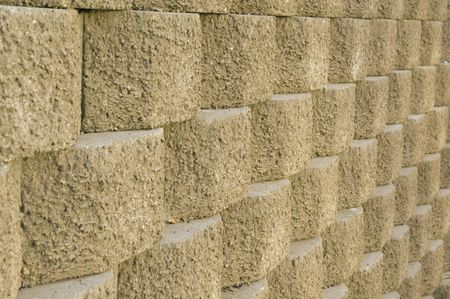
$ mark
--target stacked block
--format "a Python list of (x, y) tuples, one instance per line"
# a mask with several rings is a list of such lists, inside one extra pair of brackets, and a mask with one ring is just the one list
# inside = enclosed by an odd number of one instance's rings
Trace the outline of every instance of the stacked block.
[(382, 289), (382, 285), (383, 253), (378, 251), (364, 254), (359, 264), (357, 269), (354, 273), (350, 279), (349, 286), (349, 298), (375, 298), (380, 297)]
[(389, 78), (389, 95), (387, 107), (388, 111), (386, 124), (394, 124), (403, 123), (406, 119), (409, 113), (410, 107), (409, 108), (412, 89), (412, 75), (411, 71), (407, 70), (403, 70), (399, 71), (394, 71), (390, 73)]
[(421, 298), (421, 294), (422, 272), (422, 265), (418, 262), (414, 262), (408, 264), (407, 274), (400, 287), (399, 290), (401, 297), (406, 298), (410, 298), (414, 299), (417, 298)]
[(383, 133), (377, 136), (378, 144), (377, 168), (376, 181), (377, 185), (385, 185), (391, 183), (394, 179), (398, 177), (402, 165), (403, 135), (403, 125), (399, 124), (400, 125), (390, 125), (386, 126)]
[(398, 177), (394, 182), (396, 192), (395, 197), (395, 211), (394, 224), (406, 224), (409, 219), (412, 215), (418, 202), (418, 191), (417, 187), (418, 175), (418, 171), (416, 167), (410, 167), (406, 168), (402, 168)]

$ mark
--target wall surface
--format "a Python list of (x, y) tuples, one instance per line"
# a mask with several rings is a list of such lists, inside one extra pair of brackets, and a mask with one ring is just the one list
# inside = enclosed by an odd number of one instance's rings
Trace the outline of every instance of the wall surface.
[(441, 0), (0, 0), (0, 299), (221, 298), (225, 299), (300, 298), (344, 299), (450, 298), (450, 112), (450, 2)]

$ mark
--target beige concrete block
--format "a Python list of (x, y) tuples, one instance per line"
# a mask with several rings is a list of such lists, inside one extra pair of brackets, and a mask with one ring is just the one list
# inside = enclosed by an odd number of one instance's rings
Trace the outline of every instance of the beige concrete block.
[(422, 273), (421, 268), (422, 270), (422, 265), (418, 262), (412, 262), (414, 263), (409, 263), (406, 277), (398, 290), (402, 298), (415, 299), (421, 299), (421, 291)]
[(393, 184), (394, 184), (396, 189), (395, 202), (395, 214), (394, 223), (397, 225), (402, 224), (406, 224), (411, 216), (413, 215), (416, 206), (418, 202), (418, 190), (417, 186), (418, 176), (418, 171), (416, 167), (401, 168), (398, 178), (394, 180)]
[(329, 82), (338, 83), (352, 82), (361, 80), (365, 78), (367, 66), (370, 30), (370, 20), (343, 18), (331, 19), (330, 28), (330, 53), (328, 78)]
[(102, 272), (152, 246), (159, 237), (163, 224), (164, 160), (163, 129), (157, 129), (149, 131), (132, 131), (124, 132), (83, 134), (74, 148), (38, 155), (23, 162), (22, 199), (24, 218), (22, 223), (26, 239), (24, 249), (23, 286), (30, 286)]
[(332, 1), (324, 0), (301, 0), (297, 2), (297, 15), (305, 16), (318, 17), (342, 17), (344, 10), (344, 0), (336, 0)]
[(440, 284), (438, 288), (435, 290), (433, 294), (434, 298), (439, 299), (450, 299), (450, 272), (447, 272), (442, 275), (442, 279)]
[(393, 70), (396, 60), (397, 26), (397, 20), (377, 19), (372, 19), (370, 27), (370, 46), (368, 64), (368, 75), (387, 75)]
[(222, 271), (222, 285), (227, 286), (250, 282), (261, 278), (274, 268), (286, 257), (291, 233), (290, 223), (291, 208), (290, 204), (291, 188), (288, 180), (252, 184), (248, 196), (236, 204), (221, 213), (224, 224), (224, 267)]
[(443, 239), (444, 241), (444, 260), (443, 265), (444, 271), (450, 271), (450, 230), (448, 230), (447, 233), (446, 232)]
[(438, 287), (441, 281), (443, 270), (444, 244), (442, 240), (431, 240), (426, 253), (421, 259), (422, 267), (422, 295), (427, 295), (432, 294), (434, 290)]
[(91, 9), (112, 10), (120, 10), (127, 9), (131, 8), (133, 0), (0, 0), (0, 4), (12, 5), (29, 6), (38, 7), (61, 8)]
[(399, 293), (395, 291), (393, 292), (387, 293), (382, 295), (381, 298), (382, 299), (400, 299), (401, 297)]
[(425, 254), (429, 247), (430, 241), (431, 232), (432, 224), (431, 220), (432, 218), (432, 211), (430, 205), (424, 205), (420, 206), (417, 206), (414, 214), (408, 222), (410, 229), (410, 241), (409, 260), (410, 262), (419, 261)]
[(117, 274), (112, 271), (108, 271), (100, 274), (53, 283), (29, 288), (21, 289), (18, 295), (17, 299), (58, 298), (75, 299), (113, 299), (117, 298)]
[(250, 181), (250, 157), (251, 131), (250, 108), (233, 108), (217, 110), (202, 110), (195, 119), (181, 123), (173, 123), (165, 129), (166, 147), (166, 153), (165, 166), (166, 172), (165, 189), (167, 218), (176, 218), (193, 219), (214, 215), (243, 198), (247, 191), (247, 185)]
[(252, 106), (252, 143), (251, 148), (252, 172), (252, 181), (264, 181), (285, 178), (297, 173), (305, 167), (311, 156), (312, 151), (313, 111), (312, 99), (310, 94), (296, 94), (292, 95), (274, 95), (271, 100)]
[(428, 10), (429, 8), (428, 15), (428, 19), (431, 20), (440, 21), (444, 21), (447, 19), (448, 7), (447, 8), (448, 1), (446, 0), (431, 0), (429, 1)]
[(376, 183), (378, 185), (383, 185), (390, 184), (394, 179), (398, 177), (402, 165), (403, 153), (402, 155), (403, 147), (403, 125), (400, 124), (396, 125), (390, 125), (386, 126), (383, 133), (377, 136), (378, 144), (378, 149)]
[(394, 124), (403, 123), (406, 119), (409, 113), (410, 107), (409, 108), (412, 88), (412, 74), (410, 70), (395, 70), (389, 74), (389, 95), (387, 109), (387, 124)]
[(389, 240), (384, 246), (382, 250), (384, 255), (383, 270), (383, 292), (391, 292), (397, 290), (406, 276), (408, 267), (409, 249), (410, 229), (408, 225), (395, 226)]
[(313, 132), (314, 154), (318, 156), (326, 156), (335, 155), (341, 152), (351, 145), (354, 132), (355, 102), (355, 84), (332, 84), (325, 85), (323, 89), (315, 92), (313, 96)]
[(404, 10), (404, 0), (377, 0), (379, 1), (375, 1), (376, 11), (376, 17), (382, 19), (401, 19), (403, 18)]
[(448, 109), (447, 105), (442, 107), (435, 107), (430, 111), (426, 114), (427, 122), (427, 153), (437, 153), (445, 147), (447, 139), (447, 135), (449, 123)]
[(83, 83), (84, 109), (83, 130), (87, 132), (100, 131), (147, 129), (161, 126), (169, 122), (177, 122), (192, 118), (198, 112), (199, 100), (198, 89), (199, 85), (200, 45), (201, 27), (198, 15), (132, 11), (114, 12), (105, 11), (87, 13), (84, 17), (84, 79)]
[(382, 290), (383, 258), (383, 253), (379, 251), (368, 253), (363, 255), (358, 267), (351, 277), (348, 284), (349, 290), (349, 298), (359, 299), (360, 298), (379, 298), (381, 294)]
[(441, 188), (449, 188), (450, 186), (450, 143), (447, 143), (441, 151), (441, 161), (440, 172), (441, 170), (440, 177), (440, 184)]
[(345, 17), (356, 18), (373, 18), (376, 13), (377, 8), (376, 7), (376, 1), (374, 0), (357, 1), (349, 0), (341, 0), (343, 1), (344, 9), (344, 15)]
[(450, 106), (450, 63), (444, 62), (437, 65), (436, 86), (436, 91), (435, 106)]
[(223, 228), (220, 215), (204, 219), (167, 225), (164, 229), (162, 238), (159, 244), (119, 265), (118, 298), (220, 298), (221, 290), (222, 246), (222, 236)]
[(160, 11), (179, 12), (186, 12), (209, 13), (225, 13), (229, 12), (232, 0), (212, 0), (208, 1), (196, 0), (133, 0), (133, 9), (150, 10)]
[(353, 209), (343, 210), (337, 213), (335, 223), (326, 228), (321, 235), (324, 252), (323, 262), (324, 268), (324, 278), (323, 285), (327, 287), (339, 284), (347, 280), (352, 274), (357, 267), (363, 252), (364, 245), (363, 238), (363, 212), (362, 208), (351, 208)]
[(269, 299), (270, 293), (269, 291), (267, 279), (264, 278), (257, 281), (238, 287), (230, 287), (222, 289), (222, 294), (221, 299), (240, 299), (244, 298), (251, 299)]
[(234, 0), (230, 6), (230, 11), (235, 13), (242, 14), (272, 15), (275, 16), (290, 16), (297, 15), (297, 4), (295, 0), (247, 0), (249, 1)]
[(395, 211), (394, 207), (395, 191), (395, 186), (391, 185), (379, 186), (375, 188), (372, 195), (362, 205), (364, 212), (364, 239), (365, 247), (364, 252), (370, 252), (378, 250), (381, 250), (385, 243), (390, 239), (394, 225), (394, 217)]
[(435, 65), (441, 63), (442, 48), (443, 22), (437, 21), (423, 21), (422, 24), (421, 62), (422, 65)]
[(432, 154), (428, 155), (425, 155), (424, 159), (417, 165), (418, 171), (418, 192), (419, 204), (429, 204), (435, 194), (439, 191), (440, 167), (441, 162), (440, 159), (440, 154)]
[(75, 143), (80, 131), (81, 105), (81, 50), (82, 46), (81, 25), (81, 20), (76, 11), (72, 10), (51, 10), (32, 8), (0, 6), (0, 22), (2, 26), (0, 60), (2, 67), (2, 75), (0, 79), (0, 117), (1, 121), (0, 130), (0, 163), (5, 163), (19, 157), (26, 156), (31, 156), (38, 152), (52, 151), (71, 146)]
[(325, 289), (323, 289), (323, 294), (322, 298), (325, 299), (347, 299), (348, 297), (349, 292), (347, 286), (344, 284), (338, 284), (340, 285), (330, 287)]
[(360, 206), (362, 202), (366, 201), (371, 194), (375, 186), (377, 159), (377, 149), (378, 143), (376, 139), (368, 139), (364, 140), (355, 140), (352, 142), (352, 146), (340, 154), (339, 159), (340, 163), (339, 168), (339, 195), (338, 208), (342, 209)]
[[(202, 91), (201, 106), (205, 108), (219, 108), (240, 107), (265, 101), (270, 100), (273, 91), (274, 63), (276, 42), (275, 37), (276, 28), (274, 17), (243, 15), (205, 14), (200, 17), (202, 25), (202, 46), (203, 50)], [(291, 92), (278, 92), (282, 94)]]
[(432, 199), (431, 203), (432, 207), (432, 233), (433, 239), (439, 239), (444, 238), (445, 234), (450, 230), (450, 189), (440, 189), (436, 196)]
[(337, 156), (311, 159), (306, 168), (291, 178), (292, 190), (292, 240), (300, 240), (312, 238), (320, 234), (320, 232), (334, 221), (336, 213), (338, 197), (337, 198), (338, 184), (338, 171), (339, 161)]
[(443, 31), (442, 50), (442, 58), (440, 58), (444, 61), (450, 61), (450, 39), (449, 35), (450, 31), (450, 20), (449, 22), (448, 20), (443, 23)]
[(426, 150), (426, 115), (422, 114), (418, 114), (416, 115), (409, 115), (404, 125), (403, 157), (402, 162), (404, 167), (413, 166), (420, 162), (423, 158), (425, 154)]
[(413, 69), (412, 74), (412, 82), (413, 84), (411, 101), (410, 108), (410, 112), (413, 114), (425, 113), (431, 110), (435, 103), (436, 86), (437, 68), (434, 66), (420, 66)]
[(273, 298), (316, 298), (320, 299), (322, 296), (322, 292), (321, 288), (323, 275), (322, 261), (323, 253), (322, 242), (320, 236), (313, 239), (291, 243), (289, 247), (289, 253), (287, 258), (282, 262), (268, 275), (268, 279), (271, 296)]
[(375, 77), (367, 77), (362, 81), (358, 82), (356, 86), (355, 125), (355, 132), (354, 139), (364, 139), (373, 138), (382, 133), (385, 127), (387, 119), (387, 107), (389, 95), (389, 82), (388, 77), (382, 76)]
[(413, 20), (397, 20), (397, 47), (396, 60), (397, 58), (396, 67), (398, 69), (410, 69), (419, 65), (420, 65), (421, 45), (421, 34), (422, 26), (421, 21)]
[(0, 165), (0, 257), (0, 298), (11, 299), (16, 298), (17, 293), (21, 285), (22, 254), (22, 245), (23, 239), (21, 233), (21, 192), (20, 188), (21, 174), (21, 169), (20, 162), (13, 162), (9, 164)]
[[(277, 46), (277, 59), (275, 93), (296, 93), (319, 89), (327, 82), (328, 74), (329, 41), (330, 37), (330, 20), (323, 18), (291, 17), (287, 18), (278, 18), (276, 24), (277, 30), (276, 34)], [(267, 41), (263, 41), (264, 43), (263, 48), (267, 48)], [(258, 60), (259, 65), (262, 60)], [(264, 77), (269, 76), (264, 73)]]
[(429, 4), (429, 0), (404, 0), (404, 13), (403, 18), (406, 19), (421, 20), (425, 20), (428, 16)]

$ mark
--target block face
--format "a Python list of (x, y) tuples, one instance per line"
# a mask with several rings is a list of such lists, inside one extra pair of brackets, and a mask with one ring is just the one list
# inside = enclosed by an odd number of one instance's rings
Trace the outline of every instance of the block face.
[(295, 0), (258, 0), (242, 1), (236, 0), (232, 1), (232, 5), (230, 5), (231, 12), (239, 14), (250, 14), (280, 16), (289, 16), (296, 15), (297, 7)]
[(410, 262), (419, 261), (423, 256), (426, 252), (428, 248), (430, 243), (431, 229), (432, 221), (431, 223), (432, 214), (430, 205), (424, 205), (420, 206), (417, 206), (414, 214), (408, 222), (410, 229), (411, 234), (410, 243), (410, 249), (409, 260)]
[(83, 84), (84, 108), (83, 130), (87, 132), (100, 131), (145, 129), (158, 127), (168, 122), (176, 122), (192, 118), (198, 111), (199, 93), (199, 78), (200, 48), (200, 40), (201, 28), (198, 15), (132, 11), (114, 12), (88, 12), (84, 18), (84, 80)]
[(445, 21), (443, 24), (443, 31), (442, 50), (442, 60), (449, 61), (450, 59), (450, 40), (449, 36), (450, 30), (450, 21)]
[(427, 0), (404, 0), (404, 13), (403, 18), (406, 19), (420, 20), (424, 20), (428, 17), (429, 1)]
[(448, 230), (446, 234), (444, 236), (444, 261), (443, 265), (444, 271), (450, 271), (450, 230)]
[(242, 298), (255, 299), (269, 299), (269, 289), (267, 279), (264, 278), (257, 281), (244, 286), (236, 287), (231, 287), (225, 288), (222, 292), (221, 299), (238, 299)]
[(418, 164), (418, 186), (419, 204), (426, 204), (430, 203), (433, 197), (439, 191), (440, 181), (439, 183), (440, 175), (440, 154), (433, 154), (429, 155), (425, 155), (423, 161)]
[(383, 132), (387, 118), (387, 107), (389, 95), (389, 82), (388, 77), (382, 76), (378, 76), (376, 77), (366, 77), (366, 79), (357, 83), (356, 88), (355, 122), (355, 132), (354, 139), (365, 139), (372, 138)]
[(447, 8), (448, 1), (446, 0), (430, 0), (429, 3), (428, 20), (443, 21), (447, 20), (448, 6)]
[(391, 183), (394, 179), (398, 177), (402, 164), (403, 154), (402, 156), (403, 146), (403, 125), (392, 125), (386, 126), (383, 133), (377, 136), (378, 144), (377, 171), (376, 185), (385, 185)]
[(406, 224), (413, 213), (418, 202), (418, 189), (417, 185), (418, 179), (418, 171), (416, 167), (401, 168), (398, 178), (394, 180), (393, 184), (394, 184), (396, 188), (395, 203), (395, 215), (394, 222), (396, 225), (401, 224)]
[(323, 253), (322, 242), (319, 236), (313, 239), (291, 243), (289, 247), (289, 253), (287, 258), (277, 266), (274, 270), (269, 273), (268, 278), (270, 291), (272, 298), (322, 298), (322, 293), (321, 286), (323, 277), (322, 260)]
[(382, 19), (402, 19), (404, 11), (404, 0), (377, 0), (379, 1), (375, 1), (376, 10), (376, 17)]
[(436, 88), (436, 93), (435, 106), (450, 106), (450, 64), (445, 62), (437, 65)]
[(252, 181), (264, 181), (284, 178), (292, 175), (298, 172), (305, 167), (311, 155), (312, 149), (313, 112), (311, 94), (298, 94), (296, 95), (274, 95), (271, 100), (253, 106), (251, 119), (252, 125), (252, 168), (253, 172)]
[(133, 0), (0, 0), (0, 4), (12, 5), (29, 6), (38, 7), (61, 8), (91, 9), (120, 10), (127, 9), (131, 8)]
[(376, 13), (376, 9), (375, 0), (358, 1), (348, 0), (342, 0), (344, 4), (344, 15), (345, 17), (356, 18), (373, 18)]
[[(0, 163), (11, 161), (16, 157), (31, 156), (38, 152), (57, 150), (73, 145), (78, 137), (80, 129), (81, 108), (81, 20), (76, 11), (72, 10), (51, 10), (32, 8), (0, 6), (0, 21), (3, 25), (0, 40), (1, 48), (0, 61), (3, 71), (0, 80), (1, 95), (0, 100), (0, 138), (2, 142), (0, 146)], [(65, 82), (72, 82), (68, 86)]]
[(328, 156), (338, 154), (351, 145), (352, 140), (354, 133), (355, 97), (355, 84), (330, 84), (313, 94), (313, 134), (314, 154), (318, 156)]
[(422, 264), (422, 295), (432, 294), (434, 290), (438, 287), (441, 281), (443, 270), (444, 244), (442, 240), (432, 240), (426, 253), (421, 262)]
[(291, 188), (288, 180), (276, 181), (252, 184), (247, 197), (221, 213), (224, 224), (224, 267), (222, 271), (222, 286), (229, 286), (254, 281), (263, 277), (283, 260), (287, 254), (289, 241), (291, 233), (289, 216), (291, 212), (290, 202)]
[(445, 234), (450, 230), (450, 189), (440, 189), (436, 196), (435, 196), (431, 202), (433, 215), (432, 220), (432, 235), (433, 239), (440, 239), (444, 238)]
[(441, 188), (449, 188), (450, 186), (450, 144), (448, 143), (447, 143), (440, 153), (441, 153), (441, 157), (440, 176), (440, 184)]
[(434, 298), (443, 299), (448, 299), (450, 296), (450, 272), (447, 272), (442, 275), (442, 280), (439, 287), (433, 292), (433, 294)]
[(412, 166), (420, 162), (423, 158), (425, 154), (426, 150), (426, 115), (422, 114), (416, 115), (409, 115), (404, 125), (403, 157), (402, 161), (403, 166)]
[(436, 86), (436, 78), (437, 68), (434, 66), (420, 66), (413, 69), (412, 74), (412, 82), (413, 84), (411, 102), (410, 108), (411, 108), (410, 112), (414, 114), (425, 113), (429, 111), (433, 108), (435, 102)]
[(209, 218), (191, 221), (187, 223), (182, 222), (166, 226), (159, 244), (119, 265), (118, 298), (220, 298), (221, 289), (220, 274), (222, 267), (222, 238), (223, 226), (220, 216), (215, 216)]
[(207, 1), (207, 2), (200, 0), (137, 0), (133, 0), (133, 9), (152, 10), (160, 11), (181, 12), (186, 12), (209, 13), (225, 13), (229, 12), (231, 0), (221, 1), (217, 0)]
[[(163, 166), (164, 152), (162, 128), (150, 131), (140, 131), (88, 134), (82, 135), (75, 148), (39, 155), (24, 161), (23, 166), (24, 175), (22, 179), (22, 198), (24, 215), (23, 226), (25, 238), (24, 253), (23, 284), (28, 286), (102, 272), (151, 246), (159, 236), (163, 223), (163, 213), (162, 208), (164, 171)], [(48, 239), (48, 234), (52, 236), (51, 243)]]
[(422, 21), (422, 28), (421, 65), (432, 65), (439, 64), (441, 60), (442, 50), (442, 41), (443, 27), (443, 23), (439, 21)]
[(444, 106), (445, 107), (435, 107), (426, 115), (427, 121), (427, 154), (437, 153), (445, 147), (447, 139), (448, 129), (449, 124), (448, 107)]
[[(274, 88), (276, 93), (296, 93), (319, 89), (327, 82), (328, 74), (328, 59), (329, 53), (330, 23), (329, 19), (321, 18), (290, 17), (277, 19), (276, 24), (277, 56), (276, 82)], [(264, 48), (268, 42), (264, 40)], [(268, 75), (264, 74), (265, 78)]]
[(166, 171), (165, 190), (167, 214), (167, 218), (188, 219), (201, 218), (214, 215), (245, 197), (250, 179), (250, 155), (251, 131), (250, 108), (232, 108), (231, 109), (209, 110), (203, 110), (195, 119), (181, 123), (175, 123), (167, 127), (165, 131), (166, 149), (165, 167)]
[(201, 15), (203, 60), (202, 67), (202, 92), (201, 107), (206, 108), (224, 108), (245, 106), (270, 99), (273, 91), (273, 87), (275, 48), (275, 18), (262, 16), (240, 15), (220, 15), (207, 14)]
[(409, 113), (410, 107), (409, 108), (412, 88), (412, 75), (411, 71), (407, 70), (402, 70), (398, 71), (393, 71), (389, 76), (389, 95), (387, 109), (387, 124), (394, 124), (403, 123), (406, 119)]
[(310, 160), (307, 167), (296, 175), (291, 177), (292, 191), (292, 240), (300, 240), (312, 238), (320, 234), (325, 227), (331, 225), (335, 218), (337, 208), (338, 176), (339, 161), (337, 156), (331, 156), (333, 157), (317, 158)]
[(352, 82), (360, 80), (365, 77), (367, 69), (367, 64), (370, 30), (370, 20), (343, 18), (331, 19), (330, 28), (330, 53), (328, 78), (329, 82), (337, 83)]
[(397, 59), (396, 67), (399, 69), (410, 69), (419, 65), (421, 57), (421, 44), (422, 40), (421, 34), (422, 26), (421, 21), (413, 20), (397, 20), (397, 51), (396, 55)]
[(383, 252), (377, 251), (363, 255), (358, 267), (355, 272), (350, 279), (349, 286), (349, 298), (376, 298), (380, 296), (382, 290), (383, 258)]
[(325, 0), (299, 0), (301, 1), (296, 1), (297, 5), (297, 15), (303, 16), (318, 17), (342, 17), (344, 10), (344, 1), (342, 0), (329, 1)]
[(396, 59), (395, 55), (396, 53), (397, 31), (397, 20), (376, 19), (371, 20), (370, 39), (370, 52), (368, 62), (368, 75), (385, 75), (391, 72), (394, 67)]
[(422, 271), (422, 265), (418, 262), (414, 262), (408, 264), (407, 276), (406, 277), (398, 290), (402, 298), (421, 299), (421, 293)]
[(0, 166), (0, 203), (2, 207), (0, 210), (0, 260), (2, 261), (0, 264), (0, 298), (11, 299), (16, 298), (17, 293), (21, 285), (22, 254), (21, 215), (20, 209), (21, 205), (21, 196), (20, 185), (21, 169), (20, 162), (14, 162), (9, 164)]

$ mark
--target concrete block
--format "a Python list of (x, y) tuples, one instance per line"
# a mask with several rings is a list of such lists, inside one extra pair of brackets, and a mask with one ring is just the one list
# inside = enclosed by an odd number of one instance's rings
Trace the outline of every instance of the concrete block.
[(418, 171), (418, 192), (419, 204), (429, 204), (435, 194), (439, 191), (440, 167), (441, 162), (440, 159), (440, 154), (432, 154), (428, 155), (425, 155), (424, 159), (417, 165)]
[(337, 194), (338, 190), (339, 161), (337, 156), (311, 159), (307, 167), (296, 175), (291, 177), (292, 191), (292, 240), (300, 240), (312, 238), (320, 234), (322, 230), (333, 222), (336, 214), (338, 198)]
[(232, 2), (232, 0), (211, 0), (209, 1), (195, 0), (133, 0), (133, 9), (146, 10), (162, 11), (175, 12), (185, 12), (208, 13), (228, 13)]
[(427, 154), (437, 153), (444, 148), (446, 144), (448, 131), (449, 121), (448, 109), (447, 105), (442, 107), (435, 107), (430, 111), (426, 114), (427, 122)]
[(338, 284), (340, 285), (330, 287), (323, 290), (323, 294), (322, 298), (325, 299), (347, 299), (348, 297), (349, 292), (347, 286), (344, 284)]
[(0, 211), (0, 260), (2, 261), (0, 264), (0, 298), (11, 299), (16, 298), (17, 293), (21, 285), (22, 252), (21, 219), (21, 192), (20, 188), (21, 174), (21, 169), (20, 162), (13, 162), (9, 164), (0, 165), (0, 202), (1, 206)]
[(432, 294), (433, 292), (440, 284), (443, 272), (444, 245), (443, 241), (438, 239), (430, 241), (430, 244), (425, 255), (421, 260), (422, 266), (422, 295)]
[[(330, 35), (329, 26), (331, 25), (329, 19), (321, 18), (293, 17), (287, 18), (278, 18), (276, 22), (277, 58), (277, 66), (276, 83), (274, 89), (275, 93), (296, 93), (319, 89), (327, 82), (328, 74), (329, 43)], [(264, 40), (262, 47), (266, 48), (267, 41)], [(258, 60), (259, 65), (262, 60)], [(265, 78), (268, 74), (263, 74)]]
[(397, 20), (377, 19), (372, 19), (370, 27), (370, 46), (368, 64), (368, 75), (386, 75), (390, 73), (394, 67), (396, 60), (397, 26)]
[(434, 66), (420, 66), (413, 69), (412, 74), (412, 94), (410, 108), (410, 112), (414, 114), (425, 113), (429, 111), (433, 108), (435, 104), (436, 86), (437, 68)]
[(0, 0), (0, 4), (11, 5), (29, 6), (36, 7), (61, 8), (91, 9), (110, 10), (118, 10), (131, 9), (133, 0), (69, 0)]
[(0, 62), (2, 66), (2, 75), (0, 79), (0, 117), (1, 121), (0, 132), (0, 163), (5, 163), (19, 157), (26, 156), (31, 156), (38, 152), (52, 151), (71, 146), (75, 143), (80, 131), (81, 105), (81, 51), (82, 45), (81, 20), (76, 11), (72, 10), (51, 10), (32, 8), (0, 6), (0, 21), (2, 25)]
[(406, 277), (403, 281), (398, 291), (402, 298), (415, 299), (420, 299), (421, 297), (422, 266), (419, 262), (408, 263), (408, 268)]
[(296, 94), (294, 95), (274, 95), (271, 100), (257, 104), (252, 107), (252, 142), (251, 149), (252, 171), (252, 181), (265, 181), (285, 178), (297, 173), (305, 167), (311, 156), (312, 151), (313, 109), (311, 94)]
[(322, 294), (321, 286), (323, 277), (322, 258), (323, 254), (322, 241), (319, 236), (313, 239), (291, 243), (289, 247), (289, 252), (288, 257), (275, 268), (268, 276), (269, 287), (272, 298), (321, 298)]
[(318, 17), (342, 17), (344, 10), (344, 0), (327, 1), (329, 0), (301, 0), (297, 2), (297, 15), (303, 16)]
[(403, 123), (406, 119), (409, 113), (410, 107), (409, 107), (411, 95), (412, 87), (412, 74), (410, 70), (397, 70), (389, 73), (389, 95), (387, 109), (387, 124), (394, 124)]
[(364, 79), (367, 70), (367, 66), (370, 30), (370, 20), (343, 18), (331, 19), (330, 28), (330, 54), (329, 65), (328, 82), (341, 83), (358, 81)]
[(440, 284), (437, 289), (433, 292), (433, 296), (437, 299), (450, 299), (450, 272), (447, 272), (442, 275), (442, 279)]
[(252, 184), (247, 197), (221, 213), (224, 224), (224, 267), (222, 271), (222, 285), (227, 286), (254, 281), (263, 277), (274, 268), (283, 261), (288, 252), (288, 247), (291, 234), (290, 222), (291, 208), (290, 204), (291, 188), (288, 180), (276, 181)]
[(401, 168), (398, 178), (394, 180), (393, 184), (394, 184), (396, 189), (395, 202), (395, 214), (394, 223), (397, 225), (402, 224), (406, 224), (411, 216), (413, 215), (416, 206), (418, 202), (418, 190), (417, 186), (418, 176), (418, 171), (416, 167)]
[(165, 189), (167, 217), (174, 218), (194, 219), (214, 215), (243, 198), (247, 191), (247, 186), (250, 181), (250, 161), (251, 127), (250, 108), (230, 108), (232, 109), (203, 110), (195, 119), (181, 123), (173, 123), (165, 129), (166, 147), (166, 155), (165, 164), (166, 174)]
[(406, 276), (408, 267), (410, 230), (409, 226), (404, 225), (394, 227), (389, 241), (384, 246), (382, 250), (384, 255), (383, 268), (383, 293), (391, 292), (397, 290)]
[(443, 22), (437, 21), (422, 21), (421, 56), (421, 65), (435, 65), (441, 63), (442, 48)]
[(419, 20), (423, 20), (427, 19), (428, 15), (429, 5), (429, 0), (404, 0), (404, 13), (403, 18), (406, 19)]
[(444, 261), (443, 265), (444, 271), (450, 271), (450, 230), (448, 230), (446, 234), (445, 232), (444, 239)]
[(447, 17), (448, 9), (447, 4), (448, 6), (448, 1), (446, 0), (431, 0), (429, 1), (428, 10), (428, 20), (442, 21), (446, 21)]
[(382, 299), (400, 299), (401, 297), (399, 293), (395, 291), (393, 292), (387, 293), (382, 295), (381, 298)]
[(403, 153), (402, 155), (403, 147), (403, 125), (400, 124), (396, 125), (390, 125), (386, 126), (383, 133), (377, 136), (378, 144), (377, 172), (376, 185), (383, 185), (390, 184), (394, 179), (398, 177), (402, 165)]
[(347, 280), (352, 274), (357, 267), (363, 252), (364, 245), (363, 238), (363, 212), (362, 208), (353, 208), (338, 212), (334, 223), (325, 229), (321, 235), (324, 253), (323, 261), (324, 269), (324, 278), (323, 285), (327, 287), (339, 284)]
[(373, 18), (376, 13), (377, 8), (376, 7), (375, 0), (358, 1), (348, 0), (341, 0), (343, 1), (344, 9), (344, 15), (345, 17), (363, 19), (369, 18)]
[(117, 274), (112, 271), (108, 271), (100, 274), (53, 283), (34, 287), (21, 289), (18, 295), (17, 299), (55, 298), (78, 299), (113, 299), (117, 298)]
[(416, 115), (409, 115), (404, 125), (403, 156), (402, 163), (404, 167), (413, 166), (420, 162), (423, 158), (425, 154), (426, 150), (426, 115), (422, 114)]
[(447, 143), (440, 153), (441, 153), (441, 161), (440, 172), (441, 170), (440, 177), (440, 184), (441, 188), (449, 188), (450, 186), (450, 143)]
[(76, 145), (70, 149), (38, 155), (23, 162), (22, 199), (24, 218), (22, 224), (26, 239), (24, 247), (23, 285), (30, 286), (102, 272), (152, 246), (159, 237), (163, 224), (164, 160), (163, 129), (157, 129), (149, 131), (130, 131), (110, 133), (95, 133), (82, 135)]
[(450, 106), (450, 63), (444, 62), (437, 65), (436, 85), (436, 89), (435, 96), (436, 94), (435, 102), (435, 106)]
[(360, 206), (362, 202), (366, 201), (371, 194), (375, 186), (377, 159), (377, 149), (378, 143), (376, 139), (369, 139), (365, 140), (355, 140), (352, 142), (352, 146), (340, 154), (339, 159), (340, 163), (339, 168), (339, 187), (338, 192), (339, 196), (338, 209), (342, 209)]
[(387, 118), (387, 109), (389, 94), (389, 82), (388, 77), (382, 76), (375, 77), (367, 77), (362, 81), (357, 82), (356, 88), (355, 123), (355, 132), (354, 139), (364, 139), (373, 138), (382, 133), (385, 127)]
[(313, 96), (313, 133), (314, 154), (318, 156), (326, 156), (335, 155), (341, 152), (351, 145), (352, 140), (354, 133), (355, 93), (355, 84), (331, 84), (325, 85), (323, 89), (315, 92)]
[[(202, 68), (202, 91), (201, 106), (205, 108), (220, 108), (241, 107), (271, 99), (273, 90), (274, 64), (276, 42), (275, 37), (276, 28), (274, 17), (244, 15), (202, 14), (200, 18), (202, 25), (202, 34), (203, 61)], [(291, 92), (278, 92), (282, 94)]]
[(417, 206), (414, 214), (408, 222), (410, 229), (410, 241), (409, 260), (410, 262), (419, 261), (425, 254), (429, 247), (430, 241), (431, 232), (432, 224), (431, 220), (432, 216), (431, 205), (423, 205), (421, 206)]
[(397, 69), (410, 69), (420, 65), (421, 45), (421, 34), (422, 26), (421, 21), (413, 20), (404, 20), (397, 20), (397, 50), (396, 57), (397, 61), (396, 66)]
[(394, 19), (398, 20), (403, 18), (404, 10), (404, 0), (377, 0), (379, 1), (375, 1), (376, 11), (376, 17), (380, 19)]
[(241, 14), (271, 15), (272, 16), (290, 16), (297, 15), (297, 4), (295, 0), (250, 0), (246, 1), (234, 0), (230, 6), (230, 11), (234, 13)]
[(256, 281), (243, 286), (235, 287), (230, 287), (222, 289), (222, 294), (221, 299), (239, 299), (243, 298), (252, 299), (269, 299), (270, 292), (269, 291), (267, 279), (265, 278)]
[(363, 255), (358, 267), (351, 277), (348, 284), (349, 292), (349, 299), (370, 298), (376, 298), (380, 297), (382, 291), (383, 265), (383, 253), (379, 251), (368, 253)]
[(162, 238), (159, 244), (119, 265), (118, 298), (220, 298), (221, 290), (222, 248), (222, 236), (223, 228), (220, 215), (204, 219), (167, 225), (164, 229)]
[(132, 11), (115, 12), (103, 11), (86, 13), (84, 17), (84, 79), (83, 83), (84, 109), (83, 130), (87, 132), (100, 131), (145, 129), (159, 127), (169, 122), (177, 122), (192, 118), (198, 112), (199, 102), (199, 87), (200, 45), (201, 27), (198, 15)]
[(440, 189), (436, 196), (432, 199), (431, 203), (432, 209), (432, 233), (433, 239), (439, 239), (444, 238), (445, 234), (450, 230), (450, 189)]
[(444, 61), (450, 61), (450, 36), (449, 38), (450, 30), (450, 20), (449, 22), (448, 20), (443, 23), (443, 31), (442, 50), (442, 58), (440, 58)]

